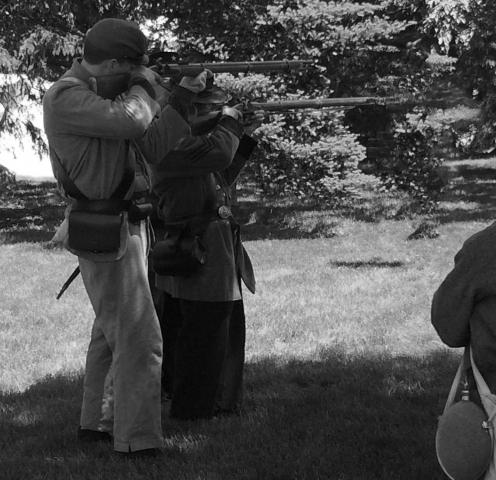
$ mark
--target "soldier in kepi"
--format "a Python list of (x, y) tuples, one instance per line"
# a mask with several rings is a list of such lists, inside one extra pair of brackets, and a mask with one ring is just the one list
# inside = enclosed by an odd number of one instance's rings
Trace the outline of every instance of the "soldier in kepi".
[(263, 112), (257, 112), (244, 119), (239, 109), (223, 106), (217, 116), (209, 116), (211, 105), (225, 101), (222, 91), (214, 87), (197, 94), (189, 119), (196, 137), (185, 137), (173, 150), (152, 166), (152, 180), (154, 193), (158, 196), (159, 216), (163, 223), (164, 237), (156, 243), (152, 253), (152, 261), (156, 274), (156, 286), (159, 292), (157, 309), (164, 339), (164, 394), (171, 399), (170, 416), (177, 419), (197, 419), (239, 413), (241, 405), (245, 342), (245, 318), (241, 280), (251, 292), (255, 293), (255, 280), (250, 260), (241, 242), (240, 229), (231, 213), (231, 186), (257, 143), (249, 135), (261, 122)]
[[(114, 450), (125, 455), (157, 454), (163, 443), (161, 420), (161, 391), (162, 337), (147, 278), (147, 254), (150, 246), (149, 207), (141, 201), (148, 195), (150, 185), (144, 161), (162, 161), (179, 142), (190, 138), (191, 130), (186, 120), (192, 97), (204, 89), (209, 72), (203, 72), (196, 77), (183, 78), (163, 106), (162, 88), (156, 74), (145, 67), (147, 40), (136, 24), (118, 19), (104, 19), (94, 25), (85, 36), (83, 58), (75, 60), (71, 68), (50, 87), (43, 100), (44, 123), (53, 171), (60, 188), (69, 201), (65, 219), (56, 235), (78, 259), (83, 281), (95, 314), (87, 355), (80, 423), (77, 436), (80, 441), (113, 441)], [(220, 128), (219, 135), (208, 146), (217, 141), (230, 150), (237, 146), (238, 126), (235, 112), (226, 112), (225, 127)], [(105, 383), (113, 383), (113, 398), (106, 415), (101, 417)]]

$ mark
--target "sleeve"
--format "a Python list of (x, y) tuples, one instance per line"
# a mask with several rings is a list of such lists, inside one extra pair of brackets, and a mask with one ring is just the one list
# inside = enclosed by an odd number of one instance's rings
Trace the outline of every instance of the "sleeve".
[(154, 167), (161, 177), (174, 178), (188, 176), (200, 176), (212, 172), (226, 169), (232, 161), (239, 144), (239, 140), (242, 135), (242, 126), (235, 120), (227, 115), (219, 120), (218, 124), (210, 134), (198, 136), (193, 136), (190, 130), (178, 143), (173, 150), (161, 157)]
[(43, 103), (45, 115), (58, 120), (49, 125), (52, 134), (62, 134), (113, 139), (133, 139), (141, 137), (149, 126), (159, 109), (158, 103), (150, 97), (142, 87), (138, 85), (132, 86), (126, 95), (115, 100), (105, 99), (97, 95), (83, 84), (63, 80), (46, 94)]
[(147, 163), (154, 165), (169, 154), (183, 138), (191, 136), (191, 131), (189, 125), (177, 111), (168, 104), (160, 113), (158, 117), (154, 120), (141, 138), (136, 142)]
[(242, 135), (239, 145), (233, 160), (231, 164), (222, 172), (222, 176), (223, 176), (228, 186), (232, 186), (238, 177), (240, 172), (248, 160), (257, 144), (257, 141), (251, 137), (247, 135)]
[(192, 105), (193, 99), (196, 95), (194, 93), (180, 86), (175, 86), (172, 90), (171, 94), (168, 99), (168, 104), (178, 112), (182, 116), (185, 121), (188, 121), (188, 112)]
[(476, 271), (475, 259), (465, 247), (455, 256), (455, 265), (453, 269), (446, 277), (434, 294), (431, 307), (431, 321), (439, 336), (444, 343), (451, 347), (459, 347), (466, 346), (470, 339), (470, 331), (469, 322), (480, 293)]

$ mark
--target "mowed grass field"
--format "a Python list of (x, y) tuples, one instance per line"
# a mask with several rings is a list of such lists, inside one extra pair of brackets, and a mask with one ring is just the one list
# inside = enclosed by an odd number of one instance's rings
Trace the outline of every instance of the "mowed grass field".
[(332, 238), (248, 240), (245, 245), (252, 258), (259, 282), (257, 295), (245, 294), (247, 321), (247, 356), (244, 411), (240, 417), (198, 422), (170, 421), (164, 404), (163, 426), (166, 442), (163, 456), (149, 460), (127, 460), (115, 456), (108, 445), (82, 447), (75, 442), (81, 397), (84, 359), (93, 317), (80, 277), (58, 302), (54, 296), (76, 265), (76, 258), (62, 250), (46, 248), (46, 243), (11, 242), (7, 236), (0, 249), (0, 479), (147, 479), (228, 480), (232, 479), (317, 480), (416, 480), (444, 478), (435, 458), (434, 439), (437, 417), (441, 412), (461, 353), (444, 348), (430, 324), (429, 313), (432, 294), (453, 264), (453, 256), (467, 237), (489, 224), (486, 220), (441, 224), (438, 239), (406, 240), (416, 223), (408, 220), (370, 223), (339, 219), (338, 235)]

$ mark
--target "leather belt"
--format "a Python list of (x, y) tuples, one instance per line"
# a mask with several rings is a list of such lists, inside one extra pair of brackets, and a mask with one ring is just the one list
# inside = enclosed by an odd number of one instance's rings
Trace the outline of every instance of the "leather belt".
[(106, 199), (104, 200), (76, 200), (73, 205), (72, 211), (81, 211), (91, 213), (116, 215), (124, 211), (128, 211), (128, 218), (131, 223), (137, 223), (149, 217), (153, 210), (153, 205), (150, 203), (137, 203), (136, 201), (113, 199)]
[(227, 219), (233, 217), (231, 209), (228, 205), (219, 205), (215, 210), (211, 210), (201, 213), (193, 215), (189, 215), (178, 217), (173, 217), (164, 219), (164, 223), (172, 223), (186, 221), (213, 221), (217, 219)]

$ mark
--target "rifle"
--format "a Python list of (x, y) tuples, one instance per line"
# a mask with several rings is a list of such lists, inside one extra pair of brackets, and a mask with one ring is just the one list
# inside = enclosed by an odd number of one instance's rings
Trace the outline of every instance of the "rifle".
[(345, 97), (341, 98), (324, 98), (310, 99), (282, 100), (262, 102), (247, 102), (243, 106), (243, 110), (248, 112), (255, 110), (261, 110), (271, 112), (278, 112), (290, 110), (309, 109), (338, 108), (348, 107), (351, 108), (362, 106), (380, 105), (385, 106), (389, 104), (394, 104), (405, 103), (404, 99), (396, 97)]
[[(379, 106), (393, 112), (404, 111), (415, 106), (427, 106), (437, 108), (447, 108), (452, 105), (449, 101), (441, 99), (428, 99), (423, 97), (408, 95), (402, 96), (376, 97), (346, 97), (268, 101), (264, 102), (250, 101), (229, 101), (230, 105), (236, 104), (241, 106), (243, 113), (247, 116), (256, 111), (262, 111), (268, 113), (273, 113), (307, 109), (315, 110), (326, 109), (349, 109), (359, 107)], [(215, 100), (209, 101), (207, 94), (199, 103), (210, 107), (208, 112), (201, 113), (199, 117), (193, 121), (192, 128), (194, 133), (198, 135), (214, 127), (221, 114), (219, 107), (223, 106)]]
[(260, 110), (270, 112), (279, 112), (291, 110), (310, 109), (322, 109), (327, 108), (344, 109), (366, 106), (382, 106), (391, 111), (400, 110), (404, 110), (416, 106), (426, 106), (436, 108), (446, 108), (450, 106), (450, 102), (442, 99), (430, 99), (423, 97), (408, 95), (403, 96), (375, 97), (350, 97), (284, 100), (261, 102), (247, 102), (243, 103), (243, 111), (249, 113), (256, 110)]
[(309, 60), (292, 60), (270, 61), (223, 62), (205, 63), (167, 63), (157, 58), (154, 64), (151, 68), (156, 71), (159, 75), (166, 77), (177, 77), (188, 76), (192, 77), (196, 76), (206, 69), (210, 70), (213, 73), (272, 73), (288, 73), (298, 71), (308, 70), (314, 63)]

